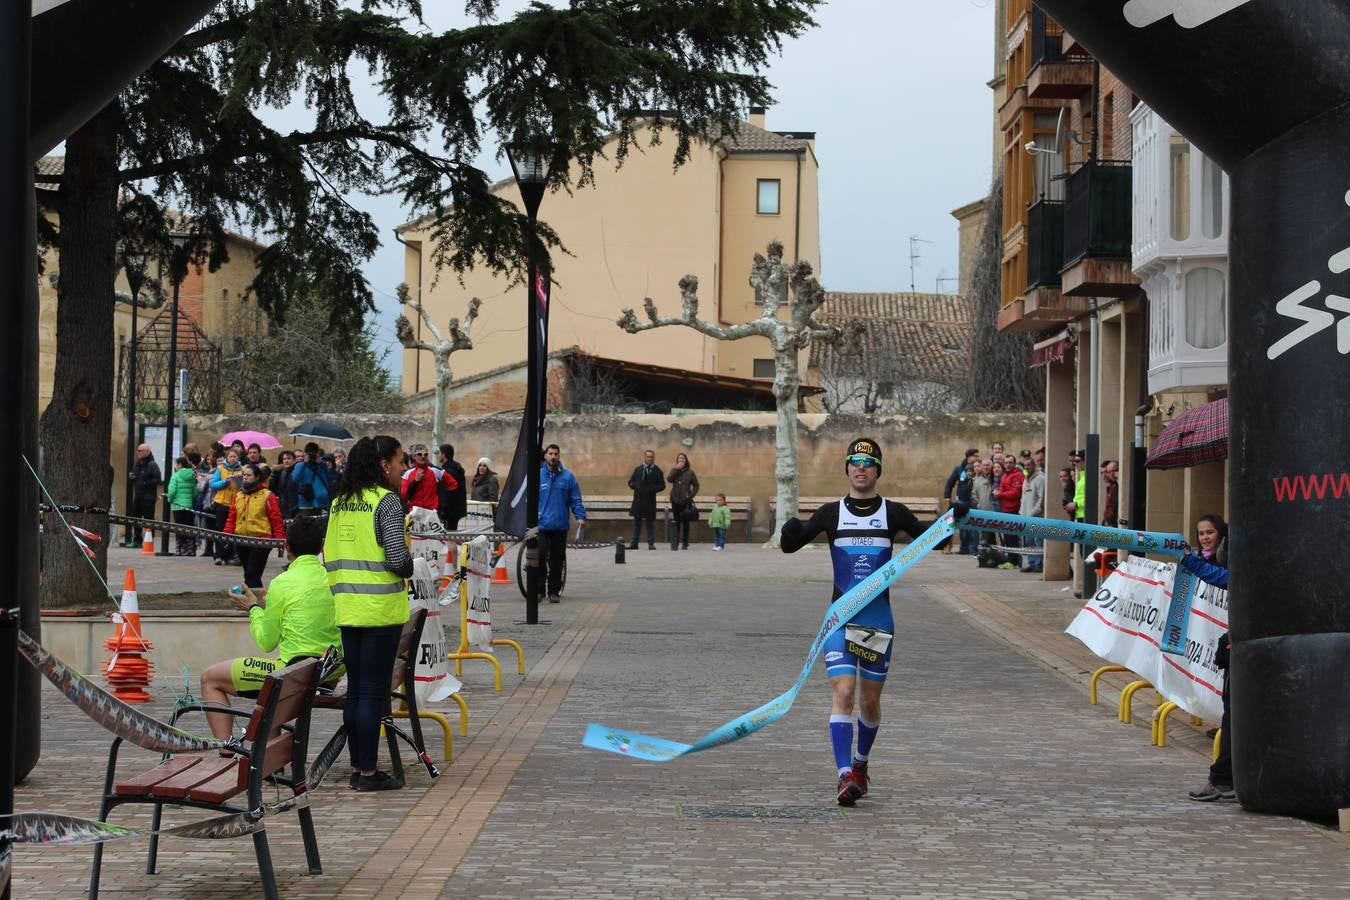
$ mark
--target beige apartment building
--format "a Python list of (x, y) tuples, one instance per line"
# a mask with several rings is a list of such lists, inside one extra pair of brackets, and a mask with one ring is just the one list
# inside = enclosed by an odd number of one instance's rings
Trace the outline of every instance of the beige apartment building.
[[(644, 298), (651, 297), (664, 315), (680, 312), (679, 280), (689, 273), (699, 277), (700, 316), (724, 324), (748, 321), (762, 314), (748, 281), (753, 256), (774, 239), (782, 242), (787, 259), (807, 260), (820, 273), (818, 170), (814, 133), (769, 131), (763, 110), (755, 108), (734, 137), (696, 143), (686, 164), (673, 171), (670, 143), (647, 148), (646, 125), (639, 128), (633, 151), (618, 170), (598, 171), (595, 186), (546, 195), (538, 215), (558, 233), (571, 255), (555, 254), (549, 328), (550, 349), (575, 347), (596, 357), (741, 379), (772, 379), (772, 351), (766, 338), (719, 342), (687, 328), (671, 327), (630, 336), (615, 324), (625, 307), (641, 312)], [(465, 273), (462, 285), (454, 272), (437, 272), (432, 261), (429, 222), (420, 219), (396, 229), (405, 248), (405, 281), (441, 327), (452, 317), (463, 317), (471, 296), (484, 301), (472, 333), (475, 348), (451, 358), (456, 381), (525, 361), (526, 296), (524, 287), (482, 270)], [(434, 387), (434, 366), (430, 353), (404, 350), (402, 383), (405, 394), (416, 395)], [(519, 206), (518, 188), (510, 178), (493, 186), (493, 192)]]

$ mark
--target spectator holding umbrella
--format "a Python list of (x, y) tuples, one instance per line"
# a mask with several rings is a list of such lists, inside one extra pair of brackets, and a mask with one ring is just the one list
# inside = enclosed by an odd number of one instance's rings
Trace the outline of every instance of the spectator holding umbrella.
[(310, 441), (304, 447), (305, 459), (293, 465), (288, 482), (288, 491), (298, 516), (320, 516), (328, 509), (334, 481), (331, 469), (320, 458), (320, 449), (317, 443)]

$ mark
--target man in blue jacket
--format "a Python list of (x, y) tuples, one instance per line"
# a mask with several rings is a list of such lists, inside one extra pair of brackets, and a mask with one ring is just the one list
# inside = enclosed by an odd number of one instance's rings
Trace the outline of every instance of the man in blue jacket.
[(551, 443), (544, 450), (544, 462), (541, 468), (538, 516), (538, 538), (541, 572), (545, 582), (549, 602), (559, 603), (566, 561), (566, 545), (569, 526), (569, 510), (580, 526), (584, 524), (586, 515), (579, 486), (574, 475), (561, 464), (559, 446)]

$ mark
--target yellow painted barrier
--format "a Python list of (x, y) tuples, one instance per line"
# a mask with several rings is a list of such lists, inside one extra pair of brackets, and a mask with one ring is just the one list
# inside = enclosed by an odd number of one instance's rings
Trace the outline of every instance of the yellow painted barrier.
[[(443, 733), (444, 760), (448, 762), (453, 760), (453, 741), (452, 728), (448, 719), (442, 714), (435, 711), (418, 709), (418, 719), (435, 721), (441, 726)], [(395, 719), (409, 719), (409, 712), (405, 709), (395, 710), (392, 714)]]
[(458, 692), (450, 696), (459, 706), (460, 716), (460, 732), (461, 736), (468, 736), (468, 723), (469, 717), (467, 704), (464, 698)]
[(1091, 705), (1097, 705), (1098, 701), (1098, 681), (1105, 674), (1113, 672), (1125, 672), (1129, 670), (1126, 667), (1118, 665), (1107, 665), (1099, 668), (1092, 673), (1089, 686), (1089, 697)]
[[(454, 661), (456, 677), (462, 676), (462, 661), (470, 659), (481, 659), (490, 662), (494, 669), (495, 681), (495, 689), (500, 692), (503, 687), (501, 666), (494, 654), (470, 650), (467, 635), (468, 593), (467, 579), (461, 577), (459, 590), (460, 608), (460, 643), (457, 650), (448, 654), (448, 659)], [(468, 545), (461, 544), (459, 548), (459, 565), (462, 574), (467, 566)], [(523, 652), (522, 650), (520, 663), (523, 674)]]
[(525, 673), (525, 659), (522, 647), (514, 640), (502, 638), (494, 638), (491, 643), (495, 646), (509, 646), (515, 649), (518, 660), (518, 674), (523, 676)]
[(1220, 751), (1220, 741), (1222, 733), (1222, 729), (1216, 729), (1213, 741), (1212, 748), (1212, 762), (1217, 761)]
[(1152, 688), (1151, 682), (1141, 679), (1128, 684), (1121, 693), (1119, 708), (1119, 717), (1121, 722), (1128, 724), (1132, 721), (1132, 712), (1131, 708), (1133, 696), (1140, 688)]
[(1180, 706), (1174, 701), (1166, 701), (1158, 706), (1153, 713), (1152, 726), (1152, 744), (1159, 747), (1165, 746), (1167, 717)]

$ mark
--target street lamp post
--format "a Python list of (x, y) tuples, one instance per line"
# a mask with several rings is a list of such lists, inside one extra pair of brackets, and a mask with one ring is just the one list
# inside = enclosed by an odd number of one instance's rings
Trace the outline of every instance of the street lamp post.
[[(139, 294), (145, 280), (148, 255), (145, 251), (129, 250), (123, 254), (123, 265), (131, 296), (131, 323), (128, 359), (126, 466), (128, 473), (132, 470), (136, 461), (135, 450), (138, 443), (136, 432), (137, 368)], [(125, 515), (134, 515), (134, 481), (127, 479)], [(125, 537), (125, 546), (134, 546), (139, 543), (135, 539), (135, 527), (128, 525)]]
[[(172, 472), (173, 457), (173, 440), (175, 428), (175, 410), (177, 379), (177, 340), (180, 285), (186, 274), (188, 235), (174, 232), (171, 236), (174, 247), (171, 264), (171, 277), (173, 282), (171, 310), (169, 356), (167, 372), (168, 376), (165, 448), (162, 465), (162, 475), (166, 485)], [(163, 518), (166, 527), (163, 529), (160, 556), (170, 556), (169, 540), (172, 517), (171, 504), (166, 492), (163, 503)]]
[[(536, 295), (539, 268), (536, 251), (536, 233), (537, 213), (543, 197), (548, 177), (549, 156), (537, 147), (508, 147), (506, 152), (527, 213), (528, 225), (525, 241), (527, 261), (527, 389), (525, 415), (530, 437), (527, 443), (526, 533), (537, 531), (540, 488), (540, 456), (543, 433), (542, 427), (547, 338), (543, 330), (541, 305)], [(538, 537), (532, 536), (526, 541), (525, 560), (526, 600), (526, 624), (539, 624), (539, 606), (543, 585), (540, 576)]]

